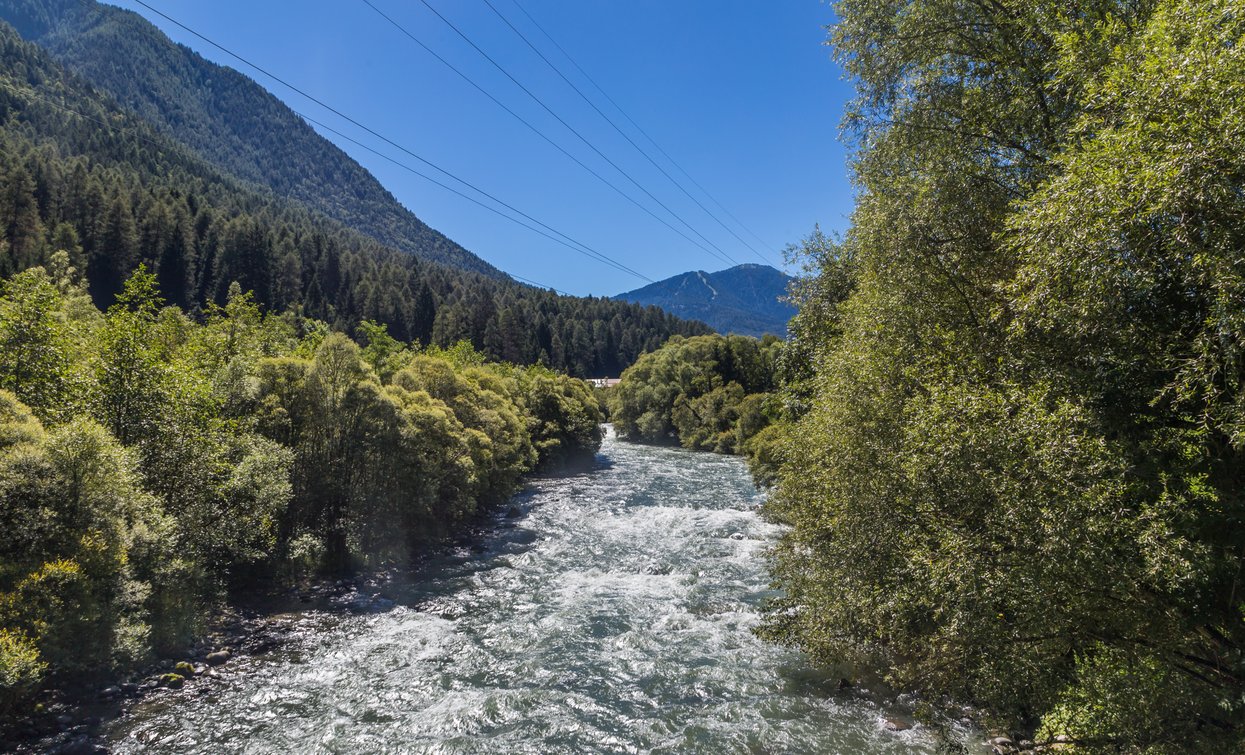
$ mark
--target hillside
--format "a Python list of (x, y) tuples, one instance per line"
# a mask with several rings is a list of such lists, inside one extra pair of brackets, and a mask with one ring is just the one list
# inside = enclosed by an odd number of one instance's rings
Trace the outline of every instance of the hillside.
[(309, 126), (288, 107), (254, 81), (235, 70), (209, 62), (190, 49), (174, 43), (138, 14), (88, 0), (0, 0), (0, 15), (26, 39), (42, 46), (61, 64), (105, 92), (160, 131), (186, 145), (215, 166), (239, 178), (268, 187), (282, 197), (292, 198), (390, 247), (436, 262), (501, 278), (503, 273), (429, 226), (402, 205), (364, 168)]
[(491, 358), (521, 364), (541, 363), (579, 375), (616, 373), (675, 334), (705, 333), (704, 325), (681, 321), (659, 310), (597, 298), (570, 297), (431, 262), (395, 250), (273, 191), (230, 175), (63, 69), (37, 46), (21, 40), (11, 27), (0, 22), (0, 187), (6, 200), (0, 208), (0, 277), (46, 263), (57, 249), (68, 251), (75, 267), (85, 272), (95, 303), (106, 308), (140, 263), (156, 274), (163, 298), (193, 314), (225, 301), (232, 282), (254, 293), (258, 303), (274, 310), (292, 310), (350, 332), (366, 319), (384, 324), (398, 340), (447, 345), (466, 339)]
[(786, 335), (788, 322), (795, 313), (795, 307), (779, 299), (785, 296), (791, 277), (772, 267), (755, 264), (745, 264), (714, 273), (699, 271), (684, 273), (614, 297), (617, 300), (657, 306), (678, 317), (702, 321), (721, 333), (732, 333), (759, 337), (766, 334)]

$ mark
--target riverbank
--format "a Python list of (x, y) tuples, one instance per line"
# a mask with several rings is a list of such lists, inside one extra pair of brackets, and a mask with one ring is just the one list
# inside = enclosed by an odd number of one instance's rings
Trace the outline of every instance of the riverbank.
[[(752, 632), (769, 591), (761, 553), (779, 532), (756, 515), (763, 496), (752, 487), (740, 459), (619, 443), (611, 434), (593, 469), (533, 478), (523, 492), (475, 523), (470, 532), (408, 568), (309, 582), (296, 589), (239, 595), (213, 618), (210, 632), (183, 658), (171, 658), (107, 692), (99, 686), (44, 713), (55, 729), (21, 744), (19, 752), (101, 753), (220, 752), (255, 747), (296, 752), (326, 737), (340, 749), (377, 752), (455, 745), (463, 736), (507, 752), (612, 752), (628, 747), (656, 752), (765, 750), (935, 753), (944, 734), (920, 724), (912, 714), (917, 701), (840, 685), (837, 677), (811, 666), (801, 655), (759, 641)], [(193, 664), (180, 690), (159, 684), (179, 660)], [(951, 721), (944, 736), (973, 742), (968, 723)], [(223, 665), (208, 665), (211, 652), (230, 651)]]
[(314, 580), (298, 588), (276, 591), (258, 591), (235, 597), (218, 611), (201, 639), (183, 653), (167, 657), (124, 676), (108, 678), (75, 688), (66, 686), (48, 690), (39, 696), (35, 713), (18, 720), (0, 735), (0, 752), (76, 755), (109, 752), (100, 737), (107, 724), (126, 715), (134, 706), (188, 687), (201, 686), (236, 673), (244, 673), (249, 658), (281, 648), (294, 635), (315, 623), (317, 615), (382, 611), (395, 607), (393, 583), (404, 570), (390, 569), (346, 578)]
[[(593, 471), (536, 479), (517, 499), (518, 517), (499, 510), (479, 538), (458, 543), (389, 583), (396, 604), (389, 609), (353, 611), (347, 605), (383, 591), (354, 585), (339, 594), (335, 584), (322, 603), (309, 603), (286, 619), (285, 641), (270, 650), (235, 658), (211, 677), (134, 702), (125, 716), (105, 723), (100, 743), (118, 755), (260, 751), (489, 751), (518, 753), (795, 751), (799, 752), (936, 753), (938, 733), (913, 721), (907, 705), (880, 705), (859, 689), (837, 690), (837, 679), (813, 667), (797, 652), (764, 643), (753, 634), (761, 606), (771, 595), (762, 555), (779, 531), (756, 516), (760, 500), (740, 459), (620, 444), (610, 436)], [(902, 732), (887, 729), (888, 718), (911, 726)]]
[[(411, 564), (393, 565), (354, 574), (303, 579), (297, 586), (258, 587), (234, 593), (214, 611), (204, 632), (192, 646), (125, 674), (67, 684), (44, 690), (37, 699), (35, 710), (0, 729), (0, 752), (58, 755), (96, 755), (109, 752), (103, 736), (108, 726), (127, 715), (136, 706), (190, 691), (202, 693), (204, 687), (237, 674), (245, 674), (253, 658), (278, 650), (298, 635), (336, 617), (388, 611), (405, 602), (403, 595), (427, 565), (455, 551), (483, 552), (487, 538), (526, 514), (525, 496), (521, 492), (512, 499), (478, 514), (456, 537), (436, 545)], [(577, 459), (564, 463), (559, 470), (534, 476), (528, 480), (583, 472), (595, 465), (592, 459)]]

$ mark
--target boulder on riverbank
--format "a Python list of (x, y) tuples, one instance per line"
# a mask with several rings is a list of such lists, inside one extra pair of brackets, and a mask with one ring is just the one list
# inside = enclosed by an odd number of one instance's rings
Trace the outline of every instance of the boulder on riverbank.
[(173, 689), (179, 689), (184, 685), (185, 679), (181, 674), (175, 673), (164, 673), (159, 678), (159, 685), (165, 687)]

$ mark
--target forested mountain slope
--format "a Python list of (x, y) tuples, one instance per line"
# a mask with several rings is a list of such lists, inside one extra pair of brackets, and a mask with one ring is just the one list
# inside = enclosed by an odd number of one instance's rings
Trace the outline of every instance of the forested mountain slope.
[(172, 42), (157, 28), (137, 14), (90, 0), (0, 0), (0, 18), (10, 22), (23, 37), (44, 47), (59, 62), (111, 96), (164, 133), (191, 147), (206, 160), (231, 174), (268, 187), (281, 196), (293, 198), (385, 244), (420, 257), (496, 277), (503, 273), (429, 226), (404, 207), (365, 169), (314, 130), (277, 98), (239, 71), (209, 62), (190, 49)]
[(658, 306), (676, 316), (705, 322), (719, 332), (760, 337), (767, 334), (785, 335), (788, 322), (796, 312), (795, 307), (780, 299), (786, 295), (791, 278), (775, 268), (757, 264), (742, 264), (729, 269), (712, 273), (701, 271), (687, 272), (614, 297), (618, 300)]
[(194, 313), (209, 303), (222, 303), (234, 280), (272, 310), (294, 308), (346, 331), (368, 318), (385, 325), (396, 338), (444, 345), (467, 339), (492, 358), (518, 363), (542, 363), (577, 374), (617, 374), (643, 352), (657, 347), (671, 335), (706, 333), (704, 325), (680, 321), (658, 310), (601, 299), (569, 297), (430, 262), (397, 251), (266, 188), (229, 175), (66, 71), (36, 46), (21, 40), (11, 27), (0, 25), (0, 233), (0, 276), (43, 263), (59, 248), (70, 252), (75, 265), (85, 270), (95, 302), (105, 307), (139, 263), (156, 273), (164, 298)]

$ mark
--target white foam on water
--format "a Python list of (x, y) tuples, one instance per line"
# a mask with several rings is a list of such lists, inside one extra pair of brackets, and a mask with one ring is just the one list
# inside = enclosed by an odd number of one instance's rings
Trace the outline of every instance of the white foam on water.
[(412, 606), (372, 616), (325, 618), (284, 651), (235, 665), (228, 680), (196, 695), (191, 684), (168, 703), (140, 705), (132, 716), (114, 725), (112, 745), (116, 752), (325, 752), (513, 753), (738, 752), (928, 753), (936, 751), (935, 739), (920, 727), (898, 734), (882, 729), (885, 713), (863, 699), (838, 694), (794, 652), (757, 639), (758, 604), (769, 589), (762, 552), (781, 530), (756, 515), (760, 499), (739, 459), (620, 444), (610, 435), (601, 453), (610, 463), (588, 473), (536, 480), (522, 497), (527, 516), (504, 522), (484, 541), (484, 553), (457, 552), (417, 574)]

